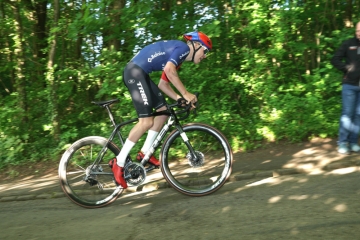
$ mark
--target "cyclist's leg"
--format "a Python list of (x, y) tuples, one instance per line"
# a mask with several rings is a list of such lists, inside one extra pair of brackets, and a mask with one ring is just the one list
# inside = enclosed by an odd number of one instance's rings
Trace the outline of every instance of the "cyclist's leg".
[[(143, 146), (141, 149), (142, 152), (145, 153), (148, 151), (155, 139), (168, 117), (169, 116), (163, 115), (161, 116), (156, 116), (153, 123), (152, 127), (149, 129), (147, 137)], [(162, 111), (166, 110), (166, 101), (163, 95), (158, 87), (154, 82), (149, 79), (150, 80), (149, 84), (150, 88), (150, 95), (153, 102), (153, 106), (155, 106), (156, 111)]]
[[(168, 116), (166, 115), (155, 116), (153, 127), (152, 125), (151, 130), (159, 132), (168, 118)], [(157, 109), (157, 113), (158, 112), (166, 110), (166, 109), (165, 105), (164, 107), (160, 107), (162, 108)]]
[(158, 131), (155, 131), (151, 129), (149, 129), (147, 135), (146, 139), (141, 149), (142, 154), (143, 153), (146, 153), (150, 148), (152, 144), (155, 140), (158, 134)]
[(154, 121), (154, 118), (152, 117), (148, 117), (144, 118), (139, 118), (139, 121), (131, 130), (128, 137), (129, 140), (135, 143), (142, 137), (144, 133), (150, 129), (153, 125)]
[[(166, 106), (166, 101), (162, 93), (156, 84), (152, 81), (151, 80), (150, 85), (152, 98), (154, 102), (154, 107), (158, 113), (160, 111), (164, 111), (167, 109)], [(161, 116), (156, 116), (154, 122), (153, 126), (150, 129), (154, 131), (159, 132), (162, 127), (167, 119), (169, 117), (165, 115), (159, 115)]]
[(151, 80), (148, 74), (135, 64), (129, 63), (126, 67), (123, 74), (123, 80), (129, 91), (131, 95), (133, 103), (139, 117), (139, 121), (133, 128), (130, 132), (128, 137), (120, 153), (117, 157), (117, 162), (120, 167), (124, 166), (127, 157), (132, 148), (145, 132), (150, 129), (153, 125), (154, 121), (152, 114), (153, 114), (153, 108), (156, 108), (159, 103), (157, 96), (153, 91), (155, 85)]
[[(165, 122), (168, 118), (168, 116), (164, 115), (160, 116), (156, 116), (153, 123), (152, 127), (149, 129), (147, 137), (143, 146), (141, 149), (142, 152), (145, 153), (149, 150), (152, 144), (156, 138), (159, 132), (163, 126)], [(166, 110), (166, 107), (163, 107), (156, 111), (161, 111)]]

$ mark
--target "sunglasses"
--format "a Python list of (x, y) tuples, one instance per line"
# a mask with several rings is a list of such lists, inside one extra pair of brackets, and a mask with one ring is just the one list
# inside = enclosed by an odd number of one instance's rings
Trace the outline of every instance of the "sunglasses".
[(209, 51), (209, 49), (205, 46), (201, 44), (200, 44), (202, 48), (203, 46), (204, 52), (205, 56)]

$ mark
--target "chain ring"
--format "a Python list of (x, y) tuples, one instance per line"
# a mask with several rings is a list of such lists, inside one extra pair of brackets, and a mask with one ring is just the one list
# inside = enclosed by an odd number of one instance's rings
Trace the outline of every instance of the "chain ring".
[(129, 186), (138, 186), (142, 184), (145, 181), (146, 177), (146, 170), (142, 164), (135, 162), (130, 162), (124, 166), (124, 174), (126, 181)]
[(195, 168), (203, 166), (204, 162), (205, 162), (205, 158), (203, 153), (199, 151), (195, 151), (195, 153), (198, 159), (197, 161), (195, 160), (190, 152), (187, 153), (186, 157), (188, 160), (188, 162), (190, 166)]

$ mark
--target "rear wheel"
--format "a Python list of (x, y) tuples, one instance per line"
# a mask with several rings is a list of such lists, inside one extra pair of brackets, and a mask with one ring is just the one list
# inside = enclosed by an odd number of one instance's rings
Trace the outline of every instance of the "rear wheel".
[[(117, 156), (120, 150), (115, 144), (102, 137), (94, 136), (89, 136), (81, 139), (72, 144), (62, 156), (59, 166), (59, 172), (60, 184), (65, 194), (76, 204), (88, 208), (96, 208), (105, 206), (116, 200), (123, 191), (122, 187), (117, 185), (114, 179), (112, 171), (107, 162)], [(107, 143), (108, 148), (99, 163), (95, 163), (101, 150)]]
[[(221, 132), (210, 126), (203, 124), (188, 124), (183, 127), (184, 134), (180, 134), (178, 130), (173, 131), (164, 142), (161, 152), (161, 169), (164, 176), (168, 183), (176, 190), (184, 194), (192, 196), (201, 196), (211, 194), (223, 186), (231, 173), (233, 161), (233, 157), (231, 148), (228, 142)], [(183, 139), (188, 139), (196, 154), (196, 159), (191, 153)]]

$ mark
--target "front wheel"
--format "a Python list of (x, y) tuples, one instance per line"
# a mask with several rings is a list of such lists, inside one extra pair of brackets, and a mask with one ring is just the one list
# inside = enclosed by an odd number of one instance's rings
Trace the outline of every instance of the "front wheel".
[[(191, 196), (201, 196), (211, 194), (223, 186), (231, 173), (233, 161), (233, 157), (231, 148), (227, 140), (222, 133), (213, 127), (203, 124), (196, 123), (183, 126), (184, 133), (180, 134), (179, 130), (174, 130), (167, 138), (164, 142), (160, 155), (161, 159), (161, 169), (164, 176), (168, 183), (176, 190), (184, 194)], [(196, 155), (196, 159), (188, 148), (184, 141), (188, 139)]]
[[(60, 184), (67, 197), (78, 205), (88, 208), (96, 208), (105, 206), (116, 200), (119, 195), (123, 192), (123, 188), (117, 185), (114, 179), (112, 171), (107, 162), (119, 154), (120, 150), (115, 144), (102, 137), (94, 136), (89, 136), (81, 139), (72, 144), (63, 155), (60, 162), (58, 171), (59, 173)], [(107, 145), (107, 149), (102, 156), (98, 158), (99, 154), (103, 148), (103, 147)]]

